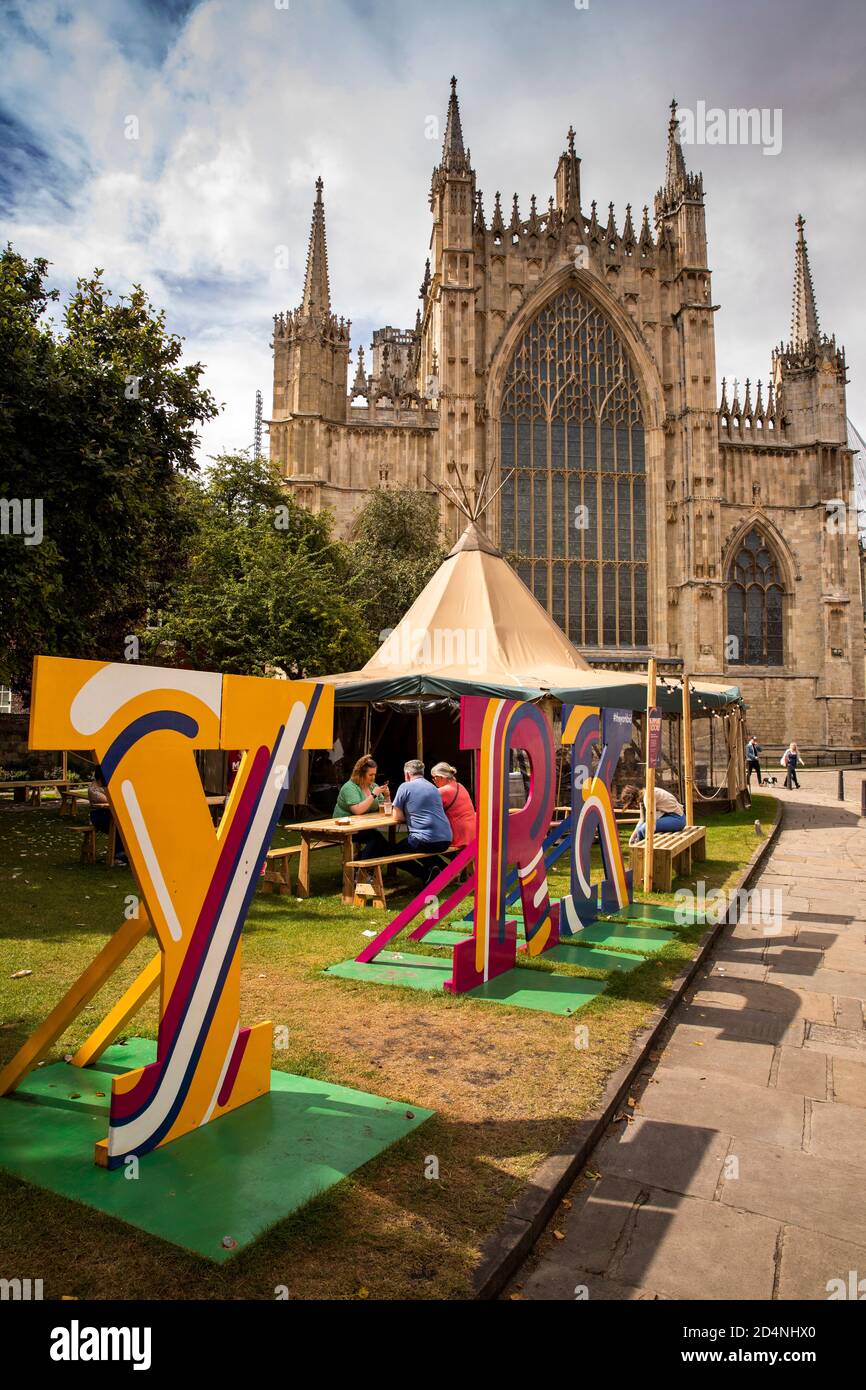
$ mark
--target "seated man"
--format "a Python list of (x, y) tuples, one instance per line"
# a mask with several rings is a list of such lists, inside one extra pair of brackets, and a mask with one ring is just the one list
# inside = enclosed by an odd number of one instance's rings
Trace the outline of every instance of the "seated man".
[[(447, 849), (451, 844), (451, 830), (438, 789), (424, 777), (424, 763), (419, 760), (410, 760), (404, 766), (404, 782), (398, 789), (393, 800), (393, 811), (397, 822), (405, 822), (408, 832), (407, 839), (396, 847), (395, 853), (408, 856), (415, 852), (433, 853)], [(408, 862), (404, 866), (409, 873), (428, 884), (444, 867), (444, 860), (434, 859)]]

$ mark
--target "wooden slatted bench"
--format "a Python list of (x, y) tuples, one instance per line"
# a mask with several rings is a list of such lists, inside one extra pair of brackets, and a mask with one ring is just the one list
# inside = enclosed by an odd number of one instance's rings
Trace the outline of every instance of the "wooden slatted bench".
[[(275, 892), (281, 895), (290, 894), (292, 890), (291, 871), (291, 861), (296, 856), (300, 856), (303, 846), (299, 845), (281, 847), (268, 850), (266, 856), (266, 869), (260, 880), (260, 886), (264, 892)], [(327, 841), (310, 843), (310, 850), (332, 848), (334, 843)]]
[[(439, 851), (407, 853), (400, 855), (379, 856), (374, 858), (350, 860), (345, 862), (344, 869), (351, 871), (371, 869), (373, 874), (373, 885), (356, 884), (353, 905), (363, 907), (366, 901), (371, 900), (373, 907), (384, 908), (386, 904), (386, 894), (381, 871), (383, 866), (398, 866), (403, 863), (430, 858), (441, 858), (455, 855), (458, 851), (455, 847)], [(359, 892), (360, 888), (366, 890), (372, 886), (372, 893), (367, 891)]]
[[(670, 892), (674, 877), (691, 874), (693, 858), (700, 860), (706, 859), (706, 828), (702, 826), (692, 826), (680, 831), (655, 834), (653, 844), (653, 886), (655, 891)], [(643, 873), (645, 840), (631, 846), (630, 866), (636, 879)]]

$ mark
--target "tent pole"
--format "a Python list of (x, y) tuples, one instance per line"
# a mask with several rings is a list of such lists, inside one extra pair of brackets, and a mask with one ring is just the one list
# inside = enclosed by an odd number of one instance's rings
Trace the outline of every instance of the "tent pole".
[(693, 774), (693, 740), (690, 699), (690, 679), (688, 674), (684, 674), (682, 680), (682, 702), (683, 772), (685, 799), (684, 804), (687, 828), (694, 825)]
[(653, 886), (653, 864), (655, 813), (655, 768), (650, 762), (650, 711), (654, 708), (656, 700), (656, 660), (651, 656), (648, 661), (647, 682), (647, 694), (646, 746), (645, 809), (646, 818), (645, 827), (643, 888), (644, 893), (651, 893)]
[(416, 755), (419, 761), (424, 762), (423, 726), (422, 715), (420, 704), (416, 716)]

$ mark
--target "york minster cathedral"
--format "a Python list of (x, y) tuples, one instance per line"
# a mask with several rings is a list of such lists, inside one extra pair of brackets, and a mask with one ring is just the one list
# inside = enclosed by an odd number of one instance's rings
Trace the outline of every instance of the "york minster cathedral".
[[(767, 383), (718, 383), (702, 175), (686, 168), (675, 105), (670, 112), (663, 183), (650, 210), (585, 208), (573, 131), (556, 165), (552, 195), (524, 206), (481, 194), (465, 145), (453, 78), (443, 148), (430, 188), (431, 240), (414, 327), (376, 330), (368, 362), (361, 347), (350, 375), (350, 322), (331, 307), (322, 182), (317, 182), (302, 302), (275, 317), (271, 456), (299, 501), (313, 509), (332, 508), (344, 534), (372, 487), (405, 485), (432, 491), (430, 479), (473, 496), (483, 481), (493, 501), (482, 524), (539, 600), (591, 664), (628, 668), (655, 653), (663, 670), (739, 684), (749, 707), (749, 724), (766, 743), (849, 746), (864, 739), (864, 622), (851, 449), (847, 445), (845, 351), (820, 328), (802, 215), (794, 223), (791, 339), (773, 349)], [(456, 540), (464, 520), (442, 499), (443, 534)]]

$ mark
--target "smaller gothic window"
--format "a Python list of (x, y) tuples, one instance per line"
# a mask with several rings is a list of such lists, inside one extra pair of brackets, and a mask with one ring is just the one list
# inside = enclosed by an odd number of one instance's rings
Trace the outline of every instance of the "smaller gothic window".
[(728, 626), (730, 663), (761, 666), (781, 666), (784, 662), (783, 637), (783, 586), (781, 573), (777, 561), (760, 532), (753, 527), (744, 538), (730, 565), (728, 576)]

